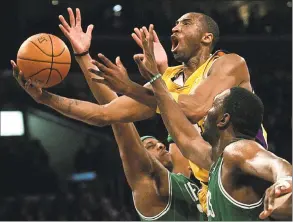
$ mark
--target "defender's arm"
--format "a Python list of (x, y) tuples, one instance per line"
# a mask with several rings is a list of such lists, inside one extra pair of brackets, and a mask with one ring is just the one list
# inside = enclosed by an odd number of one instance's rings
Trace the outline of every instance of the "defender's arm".
[(244, 150), (242, 146), (237, 146), (227, 150), (228, 155), (225, 155), (225, 159), (231, 164), (235, 167), (239, 168), (242, 172), (262, 179), (273, 183), (273, 185), (266, 190), (264, 201), (264, 211), (260, 214), (260, 218), (264, 219), (269, 216), (275, 219), (279, 219), (283, 220), (292, 218), (292, 165), (285, 160), (264, 149), (258, 144), (252, 141), (246, 142)]

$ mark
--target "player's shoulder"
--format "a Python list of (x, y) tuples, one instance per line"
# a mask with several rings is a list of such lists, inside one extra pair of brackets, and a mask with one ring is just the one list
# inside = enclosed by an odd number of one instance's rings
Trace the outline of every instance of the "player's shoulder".
[(218, 54), (217, 58), (214, 62), (209, 72), (210, 72), (209, 75), (214, 74), (219, 74), (218, 70), (222, 70), (220, 75), (235, 75), (239, 78), (244, 80), (249, 79), (249, 73), (247, 65), (245, 59), (241, 56), (235, 53), (224, 53), (220, 51), (215, 52)]
[(252, 140), (243, 139), (236, 142), (234, 142), (230, 144), (224, 149), (223, 156), (225, 160), (232, 164), (233, 164), (245, 161), (245, 160), (253, 158), (254, 156), (258, 154), (258, 152), (263, 152), (265, 151), (261, 145), (256, 142)]
[(242, 64), (246, 64), (244, 57), (240, 56), (241, 55), (235, 53), (231, 53), (225, 52), (221, 50), (219, 50), (213, 55), (219, 55), (219, 57), (215, 62), (215, 63), (219, 63), (223, 64), (227, 63), (228, 64), (233, 64), (237, 65)]

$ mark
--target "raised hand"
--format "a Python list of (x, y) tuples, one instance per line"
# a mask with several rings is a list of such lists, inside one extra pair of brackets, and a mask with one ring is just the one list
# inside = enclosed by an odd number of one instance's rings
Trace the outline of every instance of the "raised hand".
[(142, 46), (144, 55), (142, 58), (142, 56), (138, 54), (134, 55), (134, 59), (138, 66), (139, 70), (141, 74), (145, 79), (149, 80), (157, 74), (159, 73), (159, 71), (156, 63), (153, 44), (154, 44), (153, 39), (154, 38), (153, 33), (154, 26), (152, 24), (149, 26), (149, 30), (147, 30), (144, 26), (141, 30), (140, 28), (140, 33), (142, 41)]
[(129, 78), (128, 74), (126, 69), (122, 63), (119, 56), (116, 59), (116, 64), (112, 63), (109, 59), (102, 54), (98, 54), (98, 58), (100, 59), (102, 63), (99, 62), (95, 60), (91, 62), (98, 67), (100, 71), (93, 69), (94, 68), (89, 69), (89, 71), (103, 78), (92, 78), (92, 81), (105, 84), (106, 85), (111, 89), (116, 92), (118, 93), (125, 94), (129, 86), (132, 82)]
[(288, 199), (285, 197), (288, 193), (292, 195), (292, 177), (288, 177), (288, 179), (280, 179), (266, 190), (264, 201), (264, 211), (259, 215), (260, 219), (264, 219), (270, 216), (276, 209), (281, 207), (281, 205)]
[[(163, 47), (154, 29), (153, 31), (153, 41), (154, 53), (157, 66), (160, 72), (160, 73), (164, 73), (166, 69), (168, 66), (168, 60), (166, 52)], [(134, 28), (134, 33), (131, 34), (132, 37), (137, 44), (137, 45), (143, 49), (142, 38), (140, 31), (138, 28)], [(137, 54), (139, 55), (143, 58), (143, 54)], [(148, 35), (148, 30), (144, 27), (147, 33)]]
[(92, 24), (87, 27), (87, 31), (83, 32), (81, 24), (81, 15), (80, 11), (77, 7), (76, 10), (76, 18), (71, 8), (66, 9), (68, 10), (70, 24), (70, 26), (62, 15), (59, 15), (59, 19), (61, 23), (60, 25), (59, 23), (59, 27), (63, 33), (68, 39), (70, 42), (75, 53), (82, 53), (88, 51), (90, 47), (92, 36), (92, 31), (94, 26)]
[(41, 102), (41, 98), (43, 94), (43, 92), (41, 88), (37, 86), (37, 84), (32, 82), (32, 81), (30, 78), (29, 80), (25, 82), (22, 71), (20, 70), (19, 69), (19, 68), (13, 60), (11, 60), (11, 64), (13, 69), (13, 75), (14, 77), (22, 88), (37, 102), (39, 103)]

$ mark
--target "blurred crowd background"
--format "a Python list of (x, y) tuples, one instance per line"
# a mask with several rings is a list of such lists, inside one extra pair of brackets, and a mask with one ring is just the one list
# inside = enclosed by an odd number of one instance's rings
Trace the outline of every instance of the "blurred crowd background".
[[(245, 58), (250, 71), (252, 84), (256, 93), (262, 99), (265, 106), (264, 126), (268, 132), (269, 149), (292, 163), (292, 0), (247, 1), (161, 0), (82, 0), (13, 0), (7, 2), (1, 14), (2, 40), (0, 67), (0, 111), (22, 111), (24, 118), (25, 132), (23, 136), (0, 136), (0, 220), (138, 220), (133, 204), (130, 190), (125, 179), (117, 147), (110, 127), (97, 128), (63, 117), (51, 109), (35, 103), (17, 84), (13, 78), (9, 61), (16, 58), (17, 51), (22, 42), (31, 35), (44, 32), (54, 34), (63, 39), (70, 48), (70, 44), (58, 28), (58, 15), (62, 14), (67, 18), (67, 7), (80, 7), (82, 15), (84, 28), (91, 23), (95, 25), (91, 49), (92, 56), (100, 52), (112, 59), (119, 55), (127, 68), (131, 79), (141, 84), (145, 83), (131, 57), (141, 51), (130, 36), (133, 28), (153, 23), (169, 58), (169, 65), (177, 65), (170, 52), (170, 39), (171, 29), (178, 18), (185, 13), (192, 11), (206, 13), (216, 20), (220, 27), (221, 37), (216, 49), (222, 49), (239, 54)], [(72, 57), (71, 71), (63, 82), (49, 91), (68, 97), (95, 102), (77, 64)], [(136, 125), (141, 135), (154, 135), (166, 143), (167, 133), (161, 120), (159, 116), (149, 120), (137, 122)]]

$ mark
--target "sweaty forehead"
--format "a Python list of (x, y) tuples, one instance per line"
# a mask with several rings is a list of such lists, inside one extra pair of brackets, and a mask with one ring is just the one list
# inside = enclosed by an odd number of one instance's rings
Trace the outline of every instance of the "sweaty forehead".
[(187, 13), (185, 14), (178, 19), (177, 21), (190, 20), (194, 21), (198, 21), (200, 19), (201, 15), (202, 14), (196, 13)]

